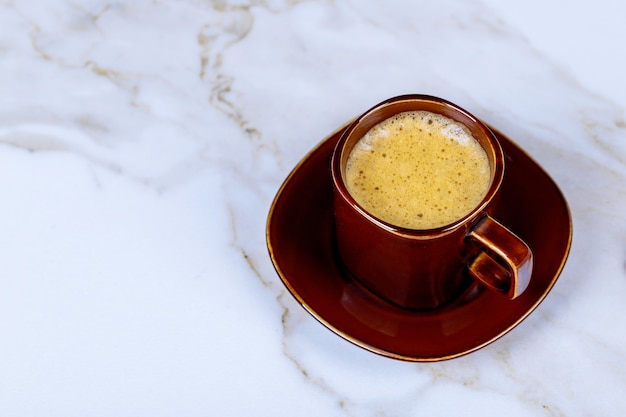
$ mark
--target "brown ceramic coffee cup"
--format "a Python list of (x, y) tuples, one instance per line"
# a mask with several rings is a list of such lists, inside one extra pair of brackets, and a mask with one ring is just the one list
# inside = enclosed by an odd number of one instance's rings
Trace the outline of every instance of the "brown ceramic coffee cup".
[[(372, 293), (400, 307), (424, 310), (437, 308), (458, 298), (474, 283), (478, 282), (510, 299), (518, 297), (526, 288), (531, 278), (533, 259), (531, 250), (521, 239), (492, 217), (494, 202), (505, 174), (505, 163), (501, 146), (489, 128), (465, 110), (443, 99), (422, 95), (406, 95), (387, 100), (373, 107), (349, 125), (338, 142), (332, 156), (331, 167), (334, 188), (335, 232), (338, 253), (346, 271)], [(394, 132), (406, 132), (419, 126), (444, 132), (439, 140), (454, 140), (447, 136), (451, 130), (460, 130), (469, 134), (484, 152), (484, 187), (475, 204), (464, 212), (425, 226), (404, 223), (387, 217), (387, 208), (401, 205), (400, 214), (421, 220), (423, 205), (434, 204), (430, 201), (420, 201), (432, 192), (454, 195), (461, 201), (474, 183), (472, 167), (463, 173), (460, 169), (449, 170), (448, 159), (426, 153), (418, 158), (425, 158), (419, 165), (427, 165), (437, 159), (444, 170), (419, 174), (424, 184), (409, 178), (398, 193), (382, 197), (383, 211), (378, 211), (378, 206), (368, 206), (355, 192), (362, 184), (347, 177), (348, 161), (352, 170), (352, 153), (368, 133), (385, 121), (395, 125), (396, 130), (385, 127), (385, 140), (393, 147)], [(402, 163), (394, 162), (377, 170), (381, 182)], [(366, 197), (378, 198), (379, 188), (362, 186)], [(409, 154), (401, 143), (395, 150), (399, 159)], [(402, 117), (419, 115), (420, 121), (415, 126)], [(437, 214), (448, 203), (425, 208)], [(422, 138), (424, 150), (436, 142), (428, 138)], [(463, 175), (471, 179), (465, 185), (452, 176)], [(376, 142), (366, 144), (368, 151), (379, 150)], [(386, 158), (392, 153), (384, 148), (377, 158)], [(454, 164), (466, 165), (463, 156), (457, 156)], [(448, 184), (457, 185), (457, 190), (445, 191)], [(428, 189), (434, 181), (438, 184), (435, 191)], [(446, 149), (441, 145), (442, 156)], [(395, 177), (396, 184), (401, 178)]]

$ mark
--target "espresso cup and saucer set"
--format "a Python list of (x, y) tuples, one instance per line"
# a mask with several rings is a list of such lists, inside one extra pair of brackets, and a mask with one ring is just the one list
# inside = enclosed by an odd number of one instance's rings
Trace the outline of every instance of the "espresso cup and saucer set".
[(282, 184), (270, 208), (266, 233), (269, 255), (285, 287), (312, 316), (337, 335), (369, 351), (395, 359), (424, 362), (452, 359), (477, 350), (505, 335), (535, 310), (553, 287), (566, 262), (572, 239), (571, 215), (563, 194), (545, 171), (511, 140), (450, 101), (426, 95), (406, 95), (384, 100), (326, 138), (302, 159)]

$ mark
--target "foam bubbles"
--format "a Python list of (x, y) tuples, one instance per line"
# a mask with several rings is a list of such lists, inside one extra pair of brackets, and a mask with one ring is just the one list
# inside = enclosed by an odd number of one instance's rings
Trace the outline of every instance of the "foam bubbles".
[(442, 128), (441, 133), (446, 137), (450, 139), (454, 140), (463, 145), (467, 145), (471, 144), (471, 141), (474, 141), (473, 137), (470, 131), (464, 126), (457, 123), (449, 124), (443, 127)]
[(348, 190), (358, 203), (377, 217), (395, 225), (416, 229), (427, 229), (451, 223), (471, 211), (483, 198), (489, 185), (489, 163), (485, 152), (465, 126), (444, 116), (424, 111), (412, 111), (398, 114), (373, 127), (355, 146), (348, 159), (346, 170), (346, 181)]

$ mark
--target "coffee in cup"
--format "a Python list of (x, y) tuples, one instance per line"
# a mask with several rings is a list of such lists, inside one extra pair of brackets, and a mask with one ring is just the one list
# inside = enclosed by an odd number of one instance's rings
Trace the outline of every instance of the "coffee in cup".
[(440, 227), (454, 222), (473, 210), (485, 196), (490, 184), (490, 168), (487, 154), (464, 125), (440, 114), (419, 110), (397, 113), (372, 127), (353, 147), (346, 163), (345, 178), (347, 189), (357, 203), (373, 215), (390, 224), (409, 229), (428, 229)]
[(331, 170), (334, 198), (334, 236), (338, 259), (347, 277), (372, 295), (403, 308), (426, 310), (440, 308), (477, 288), (486, 288), (512, 300), (522, 295), (530, 281), (533, 268), (532, 251), (522, 239), (493, 217), (505, 171), (505, 158), (498, 140), (490, 129), (467, 111), (443, 99), (424, 95), (405, 95), (386, 100), (371, 108), (346, 127), (335, 147), (331, 160)]

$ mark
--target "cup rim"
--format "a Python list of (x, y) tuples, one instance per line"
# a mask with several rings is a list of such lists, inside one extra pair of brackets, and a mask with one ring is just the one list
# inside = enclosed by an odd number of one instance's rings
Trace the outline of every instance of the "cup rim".
[[(362, 217), (381, 228), (391, 233), (408, 237), (419, 238), (431, 238), (435, 236), (449, 234), (466, 224), (473, 223), (473, 220), (481, 218), (499, 189), (504, 177), (505, 160), (501, 146), (494, 134), (485, 124), (472, 114), (458, 105), (439, 97), (422, 94), (406, 94), (387, 99), (375, 105), (356, 118), (344, 131), (334, 148), (331, 157), (331, 174), (334, 188), (343, 199)], [(358, 126), (385, 108), (407, 102), (414, 102), (433, 103), (447, 109), (469, 120), (476, 129), (482, 133), (493, 153), (493, 175), (489, 188), (480, 203), (464, 216), (450, 223), (433, 228), (423, 229), (414, 229), (398, 226), (383, 220), (370, 213), (357, 202), (348, 191), (342, 175), (342, 159), (348, 140)], [(389, 117), (389, 115), (373, 123), (374, 125)], [(453, 120), (464, 123), (457, 119)], [(450, 118), (449, 114), (444, 115)], [(420, 110), (416, 108), (412, 110)]]

